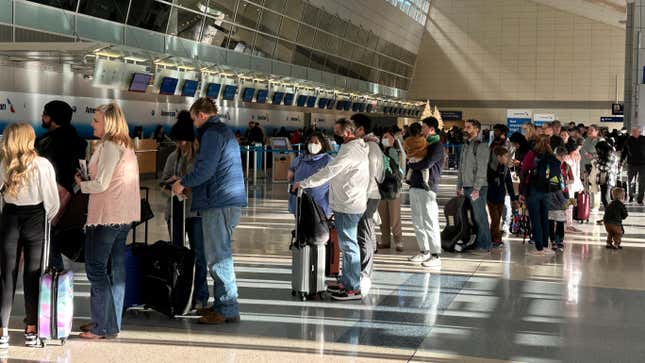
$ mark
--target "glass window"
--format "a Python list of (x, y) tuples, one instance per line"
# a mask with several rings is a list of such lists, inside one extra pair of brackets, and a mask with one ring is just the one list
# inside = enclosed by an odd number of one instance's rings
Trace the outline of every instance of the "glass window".
[(128, 18), (128, 24), (134, 26), (158, 32), (165, 32), (170, 12), (170, 6), (166, 4), (153, 1), (154, 0), (137, 0), (136, 6), (132, 6)]
[(332, 19), (332, 23), (330, 27), (331, 28), (331, 32), (341, 37), (345, 36), (347, 26), (347, 22), (336, 16), (335, 16), (330, 19)]
[(231, 21), (233, 20), (238, 0), (209, 0), (207, 10), (207, 14), (213, 16), (217, 18), (222, 18)]
[[(319, 9), (307, 3), (304, 8), (304, 13), (303, 11), (302, 18), (303, 22), (309, 24), (313, 26), (316, 26), (318, 22), (319, 18), (319, 17), (318, 13)], [(322, 10), (321, 13), (325, 13)]]
[(236, 21), (237, 24), (243, 25), (252, 29), (256, 29), (263, 10), (255, 5), (243, 2), (239, 5)]
[(175, 0), (174, 4), (193, 10), (195, 10), (203, 13), (205, 9), (204, 8), (206, 1), (192, 0)]
[(252, 54), (254, 41), (256, 32), (247, 30), (247, 29), (239, 27), (234, 27), (229, 41), (228, 48), (233, 50), (237, 52), (241, 52), (245, 53)]
[(265, 7), (272, 10), (282, 13), (285, 4), (285, 0), (266, 0), (264, 4)]
[(287, 2), (285, 8), (284, 14), (295, 19), (296, 19), (300, 20), (301, 18), (304, 7), (304, 3), (303, 0), (287, 0)]
[(258, 33), (256, 37), (255, 44), (256, 55), (269, 58), (273, 57), (277, 39), (273, 37), (264, 35)]
[(29, 1), (37, 3), (67, 10), (76, 11), (77, 4), (78, 0), (29, 0)]
[(199, 41), (204, 17), (205, 16), (178, 8), (173, 8), (170, 17), (168, 25), (168, 34), (175, 35), (184, 38)]
[(320, 31), (318, 31), (315, 42), (315, 48), (320, 49), (325, 52), (335, 54), (338, 52), (338, 47), (339, 39), (332, 35), (327, 34)]
[(206, 44), (222, 47), (228, 47), (228, 41), (229, 35), (232, 31), (232, 25), (223, 21), (212, 18), (207, 17), (205, 22), (203, 34), (201, 41)]
[(293, 63), (297, 65), (308, 67), (309, 65), (311, 55), (311, 51), (308, 49), (303, 47), (297, 46), (296, 46), (293, 59)]
[(312, 51), (311, 54), (311, 61), (309, 67), (319, 70), (324, 70), (325, 66), (325, 61), (326, 55), (322, 53), (314, 51)]
[(328, 55), (326, 58), (325, 69), (325, 71), (333, 73), (337, 73), (338, 72), (339, 64), (341, 64), (345, 62), (345, 61), (333, 56)]
[(293, 56), (295, 48), (294, 44), (289, 42), (278, 40), (275, 52), (273, 57), (281, 61), (291, 63), (293, 60)]
[(280, 37), (288, 40), (295, 41), (297, 40), (297, 37), (299, 28), (299, 24), (296, 22), (286, 18), (283, 18), (280, 30)]
[(314, 28), (301, 24), (298, 32), (297, 43), (307, 46), (313, 46), (313, 42), (315, 34), (315, 32)]
[(282, 16), (269, 11), (263, 11), (262, 16), (260, 22), (260, 27), (258, 28), (260, 31), (274, 35), (278, 35), (279, 33)]
[(129, 0), (80, 0), (79, 11), (80, 13), (96, 17), (122, 23), (125, 21), (129, 3)]

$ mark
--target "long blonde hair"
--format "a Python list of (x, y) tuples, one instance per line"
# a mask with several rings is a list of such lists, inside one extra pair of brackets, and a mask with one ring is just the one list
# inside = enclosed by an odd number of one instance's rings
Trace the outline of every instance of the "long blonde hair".
[(187, 140), (184, 147), (180, 146), (177, 142), (177, 150), (178, 154), (182, 156), (185, 161), (182, 170), (180, 170), (180, 174), (184, 175), (188, 173), (187, 166), (192, 163), (195, 159), (199, 150), (199, 141), (195, 140), (191, 142)]
[(7, 127), (4, 132), (2, 140), (1, 152), (2, 156), (2, 167), (4, 167), (6, 191), (11, 196), (16, 197), (21, 188), (25, 185), (27, 179), (33, 171), (32, 164), (37, 155), (35, 148), (35, 131), (31, 125), (24, 123), (14, 123)]
[(129, 136), (129, 131), (125, 116), (123, 111), (117, 103), (111, 103), (97, 107), (96, 111), (101, 112), (104, 116), (104, 127), (105, 133), (102, 139), (104, 141), (110, 141), (127, 148), (133, 148), (132, 142)]

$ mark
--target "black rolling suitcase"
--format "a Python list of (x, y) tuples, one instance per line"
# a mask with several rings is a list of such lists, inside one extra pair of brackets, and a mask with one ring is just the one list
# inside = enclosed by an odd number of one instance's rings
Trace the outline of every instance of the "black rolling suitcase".
[[(290, 248), (292, 252), (292, 296), (298, 296), (304, 301), (318, 294), (320, 296), (326, 289), (325, 279), (326, 261), (326, 248), (325, 244), (329, 238), (329, 229), (324, 212), (320, 209), (309, 195), (299, 189), (297, 198), (296, 219), (296, 228)], [(305, 230), (305, 226), (312, 227)], [(324, 221), (324, 230), (322, 225)]]
[(185, 203), (173, 196), (171, 200), (170, 233), (173, 237), (174, 223), (174, 204), (181, 203), (182, 207), (181, 226), (183, 232), (181, 241), (158, 241), (154, 244), (145, 247), (141, 257), (141, 281), (143, 301), (146, 308), (150, 308), (162, 313), (171, 318), (187, 314), (191, 309), (195, 275), (195, 255), (187, 246), (185, 234)]

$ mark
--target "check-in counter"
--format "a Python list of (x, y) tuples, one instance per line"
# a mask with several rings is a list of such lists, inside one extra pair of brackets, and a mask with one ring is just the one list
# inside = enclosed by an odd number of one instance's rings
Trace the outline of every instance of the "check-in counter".
[[(153, 139), (141, 139), (136, 142), (133, 139), (135, 154), (137, 158), (140, 176), (156, 176), (157, 162), (157, 142)], [(89, 140), (90, 154), (91, 156), (95, 150), (99, 140)]]

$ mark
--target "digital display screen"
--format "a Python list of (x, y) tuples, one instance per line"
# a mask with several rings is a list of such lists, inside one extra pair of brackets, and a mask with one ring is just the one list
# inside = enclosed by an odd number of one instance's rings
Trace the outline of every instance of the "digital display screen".
[(284, 105), (290, 106), (293, 105), (294, 98), (294, 94), (292, 93), (286, 93), (284, 96)]
[(149, 74), (139, 73), (134, 73), (129, 87), (129, 91), (134, 92), (145, 92), (153, 76)]
[(352, 111), (354, 112), (358, 112), (359, 108), (359, 103), (353, 103), (352, 106)]
[(327, 108), (328, 109), (333, 109), (334, 106), (336, 102), (334, 99), (328, 99)]
[(326, 98), (320, 98), (318, 103), (318, 107), (322, 109), (322, 108), (326, 108), (329, 100)]
[(358, 113), (359, 112), (365, 112), (366, 106), (366, 104), (364, 103), (359, 103)]
[(343, 104), (344, 108), (345, 111), (349, 111), (351, 107), (351, 102), (349, 101), (345, 101), (344, 106)]
[(287, 140), (284, 138), (276, 138), (272, 139), (272, 147), (278, 149), (286, 149), (287, 147)]
[(273, 95), (272, 100), (272, 104), (275, 105), (280, 105), (280, 104), (285, 96), (285, 93), (283, 92), (275, 92)]
[(221, 84), (217, 83), (211, 83), (207, 85), (206, 97), (213, 99), (214, 99), (218, 98), (221, 87)]
[(178, 82), (178, 78), (168, 77), (164, 77), (162, 80), (160, 87), (160, 94), (165, 95), (174, 95), (177, 87)]
[(367, 104), (366, 111), (367, 112), (369, 113), (372, 112), (373, 108), (373, 104)]
[(237, 90), (237, 86), (231, 85), (226, 85), (224, 88), (223, 95), (223, 99), (226, 100), (230, 101), (234, 100), (236, 91)]
[(344, 102), (346, 101), (339, 100), (341, 101), (337, 101), (336, 105), (336, 109), (338, 110), (342, 110), (344, 107)]
[(182, 91), (181, 95), (187, 97), (194, 97), (196, 93), (198, 85), (198, 81), (194, 80), (185, 80), (183, 84)]
[(308, 96), (304, 95), (299, 95), (297, 98), (297, 99), (296, 103), (298, 107), (304, 107), (307, 100)]
[(307, 101), (307, 102), (306, 106), (311, 108), (314, 107), (315, 107), (317, 97), (315, 96), (308, 96)]
[(264, 89), (260, 89), (257, 93), (256, 100), (257, 103), (266, 103), (266, 101), (268, 94), (268, 90)]
[(253, 96), (255, 92), (255, 90), (254, 88), (246, 87), (248, 88), (244, 88), (243, 91), (242, 98), (243, 102), (252, 102)]

